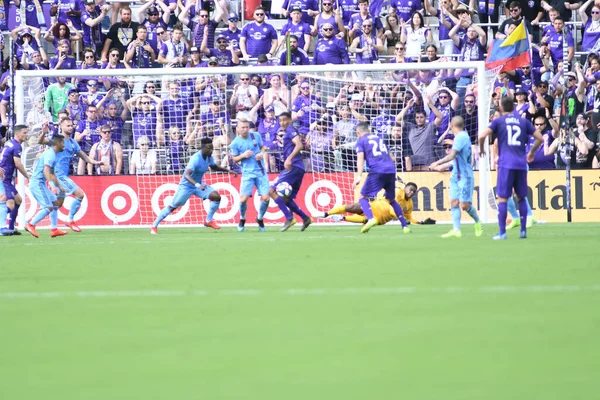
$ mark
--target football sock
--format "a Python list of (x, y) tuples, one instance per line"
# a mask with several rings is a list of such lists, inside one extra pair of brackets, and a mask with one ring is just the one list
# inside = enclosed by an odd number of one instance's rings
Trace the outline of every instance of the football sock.
[(158, 227), (158, 226), (172, 211), (172, 209), (168, 206), (161, 210), (161, 211), (152, 225), (154, 227)]
[(524, 232), (526, 231), (527, 218), (528, 214), (528, 206), (527, 208), (528, 203), (526, 198), (522, 198), (524, 199), (519, 200), (519, 210), (521, 226), (521, 231)]
[(38, 212), (30, 222), (30, 224), (35, 225), (36, 225), (42, 220), (49, 214), (50, 214), (51, 210), (45, 207), (45, 208), (40, 209)]
[(498, 205), (498, 218), (499, 232), (500, 234), (504, 234), (506, 233), (506, 229), (507, 207), (507, 203), (505, 202), (499, 202)]
[(10, 211), (10, 218), (9, 225), (9, 229), (13, 230), (15, 227), (16, 220), (18, 216), (18, 213), (20, 205), (15, 203), (14, 209)]
[(530, 205), (529, 201), (527, 197), (525, 197), (525, 199), (527, 207), (527, 214), (528, 218), (529, 216), (533, 216), (532, 209)]
[(56, 229), (58, 224), (58, 209), (59, 208), (55, 207), (54, 208), (50, 213), (50, 220), (51, 224), (50, 225), (51, 229)]
[(246, 219), (247, 203), (247, 202), (245, 203), (241, 203), (240, 206), (240, 219)]
[(276, 203), (284, 215), (286, 220), (289, 220), (293, 218), (288, 207), (285, 202), (285, 200), (282, 196), (278, 196), (275, 200)]
[(258, 219), (261, 220), (264, 218), (265, 213), (266, 213), (269, 206), (269, 201), (265, 202), (263, 201), (262, 200), (259, 208)]
[(453, 224), (453, 228), (456, 232), (460, 230), (460, 225), (461, 211), (459, 207), (457, 206), (451, 206), (451, 215)]
[(366, 217), (362, 215), (350, 215), (348, 216), (344, 217), (345, 221), (356, 223), (365, 223), (368, 221)]
[(293, 199), (289, 199), (286, 203), (290, 211), (296, 214), (302, 218), (302, 220), (304, 220), (308, 218), (308, 217), (299, 206), (295, 203)]
[(479, 218), (477, 212), (477, 210), (471, 205), (469, 209), (466, 211), (473, 219), (476, 223), (479, 222)]
[(395, 199), (390, 203), (398, 219), (401, 223), (402, 227), (406, 227), (407, 223), (405, 217), (404, 217), (402, 209), (398, 202)]
[(215, 213), (218, 209), (220, 204), (220, 201), (211, 201), (208, 213), (207, 212), (206, 222), (208, 222), (212, 221), (212, 219)]
[(363, 212), (367, 218), (369, 220), (373, 218), (373, 215), (371, 207), (368, 199), (363, 197), (359, 201), (359, 203)]
[(326, 213), (329, 215), (342, 214), (346, 213), (346, 205), (340, 205), (333, 208), (329, 211)]
[(68, 221), (73, 221), (76, 214), (80, 208), (82, 201), (82, 199), (76, 198), (75, 198), (71, 204), (70, 213), (69, 211)]
[(515, 202), (512, 196), (508, 199), (507, 205), (507, 209), (510, 214), (513, 220), (514, 219), (515, 220), (519, 218), (519, 215), (516, 208)]
[(6, 208), (6, 203), (5, 201), (1, 201), (0, 204), (0, 227), (4, 228), (5, 226), (6, 228), (6, 222), (8, 211), (7, 206)]

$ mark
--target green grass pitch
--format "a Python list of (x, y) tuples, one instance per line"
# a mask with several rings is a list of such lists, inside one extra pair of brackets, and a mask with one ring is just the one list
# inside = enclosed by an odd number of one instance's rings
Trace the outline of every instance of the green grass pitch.
[(600, 224), (549, 224), (532, 227), (527, 240), (517, 240), (518, 232), (510, 231), (507, 242), (491, 241), (496, 225), (486, 225), (483, 238), (474, 238), (472, 225), (463, 226), (463, 239), (440, 239), (450, 226), (416, 226), (410, 236), (401, 233), (398, 226), (375, 227), (369, 234), (359, 234), (360, 227), (311, 227), (301, 234), (296, 226), (284, 234), (273, 227), (261, 235), (254, 226), (240, 234), (232, 227), (216, 232), (205, 229), (160, 229), (160, 236), (151, 236), (146, 229), (90, 230), (51, 240), (43, 229), (39, 240), (29, 236), (0, 238), (0, 398), (8, 400), (233, 399), (308, 399), (557, 400), (598, 398), (600, 347)]

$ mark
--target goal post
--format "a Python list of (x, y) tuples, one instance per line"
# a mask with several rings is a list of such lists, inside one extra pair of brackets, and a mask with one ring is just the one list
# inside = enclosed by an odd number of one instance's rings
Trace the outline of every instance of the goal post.
[[(235, 134), (236, 117), (255, 118), (258, 126), (265, 113), (265, 103), (277, 113), (289, 108), (299, 118), (293, 106), (281, 97), (274, 101), (270, 96), (289, 92), (292, 103), (300, 94), (300, 81), (309, 80), (314, 96), (320, 83), (334, 81), (329, 76), (338, 75), (362, 90), (371, 77), (376, 77), (375, 83), (398, 87), (397, 91), (405, 91), (408, 83), (397, 77), (424, 71), (468, 71), (475, 76), (478, 108), (477, 119), (480, 128), (487, 125), (490, 106), (491, 87), (496, 76), (486, 70), (483, 62), (450, 62), (391, 64), (372, 64), (248, 67), (229, 67), (166, 69), (68, 70), (45, 71), (41, 70), (17, 71), (15, 78), (15, 114), (17, 124), (25, 123), (27, 114), (33, 106), (32, 96), (40, 94), (31, 87), (38, 87), (41, 78), (52, 79), (62, 77), (103, 82), (109, 79), (122, 92), (125, 103), (132, 98), (136, 113), (156, 112), (157, 116), (150, 124), (151, 128), (141, 128), (142, 120), (131, 109), (122, 126), (124, 167), (130, 167), (137, 157), (144, 158), (138, 143), (144, 135), (154, 149), (155, 169), (149, 172), (138, 162), (131, 174), (123, 170), (121, 175), (79, 176), (73, 177), (86, 193), (88, 201), (76, 217), (84, 226), (148, 226), (158, 212), (171, 198), (182, 173), (181, 167), (198, 147), (199, 137), (212, 137), (218, 163), (227, 167), (231, 159), (228, 146)], [(355, 201), (356, 195), (351, 184), (354, 170), (340, 163), (339, 152), (353, 152), (351, 143), (340, 147), (331, 159), (317, 157), (318, 150), (307, 141), (304, 152), (307, 173), (298, 201), (310, 214), (317, 215), (329, 207)], [(219, 173), (207, 173), (204, 179), (222, 195), (221, 207), (214, 218), (221, 224), (230, 225), (237, 223), (239, 204), (239, 178)], [(479, 158), (479, 202), (474, 195), (474, 202), (478, 207), (482, 220), (487, 221), (492, 218), (489, 198), (492, 188), (487, 158)], [(208, 207), (197, 199), (192, 199), (187, 206), (177, 211), (165, 220), (165, 225), (201, 225)], [(403, 167), (398, 169), (399, 181), (406, 183), (408, 176), (414, 177), (420, 187), (425, 179), (430, 192), (427, 196), (441, 196), (433, 189), (441, 175), (431, 172), (412, 172)], [(244, 97), (237, 88), (242, 75), (261, 78), (259, 104), (255, 106), (251, 91)], [(177, 165), (174, 159), (169, 128), (179, 126), (181, 139), (190, 139)], [(37, 205), (27, 191), (24, 180), (20, 176), (18, 190), (25, 195), (25, 210), (18, 215), (21, 227)], [(269, 155), (269, 177), (272, 181), (279, 171), (277, 158), (280, 154), (274, 137), (269, 137), (273, 142)], [(145, 87), (147, 82), (154, 82), (159, 105), (152, 99), (150, 109), (145, 110), (143, 102), (134, 99), (148, 98)], [(294, 87), (285, 89), (271, 85), (270, 78), (296, 76)], [(278, 224), (283, 218), (273, 201), (264, 220)], [(109, 112), (107, 104), (117, 104), (119, 116), (124, 106), (113, 93), (114, 98), (104, 102), (99, 111), (106, 118)], [(187, 109), (181, 110), (178, 101), (170, 101), (170, 90), (177, 90), (181, 98), (187, 98)], [(334, 113), (339, 118), (339, 93), (321, 93), (320, 96), (334, 97)], [(93, 144), (98, 143), (100, 123), (85, 125), (93, 131)], [(416, 214), (425, 204), (425, 191), (416, 195)], [(249, 202), (249, 215), (255, 216), (258, 205), (255, 195)], [(326, 114), (329, 102), (322, 98), (319, 118)], [(450, 220), (443, 210), (439, 210), (438, 220)], [(207, 121), (204, 114), (225, 116)], [(36, 154), (32, 151), (28, 165), (33, 166)], [(312, 115), (308, 125), (318, 122)], [(326, 169), (316, 164), (330, 163)], [(178, 81), (178, 89), (169, 86)], [(304, 137), (315, 138), (308, 131)], [(279, 79), (283, 86), (287, 79)], [(366, 117), (376, 118), (375, 114)]]

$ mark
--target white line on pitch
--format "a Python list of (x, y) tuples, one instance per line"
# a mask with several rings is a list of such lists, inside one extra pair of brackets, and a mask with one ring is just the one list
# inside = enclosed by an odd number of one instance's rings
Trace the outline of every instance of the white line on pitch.
[(474, 294), (481, 293), (485, 294), (556, 293), (600, 292), (600, 284), (594, 285), (540, 285), (461, 287), (454, 286), (425, 288), (413, 287), (365, 288), (296, 288), (269, 290), (253, 289), (236, 289), (214, 290), (201, 289), (191, 290), (131, 290), (109, 291), (41, 292), (0, 292), (0, 299), (49, 299), (74, 297), (85, 298), (118, 298), (157, 297), (212, 296), (233, 296), (242, 297), (267, 295), (292, 296), (341, 296), (364, 295), (400, 295), (423, 294)]

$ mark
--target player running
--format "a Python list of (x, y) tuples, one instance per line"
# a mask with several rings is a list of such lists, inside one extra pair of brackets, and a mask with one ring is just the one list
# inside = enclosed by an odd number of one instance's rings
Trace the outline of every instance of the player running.
[(469, 135), (464, 129), (464, 119), (460, 116), (454, 116), (451, 121), (451, 128), (455, 138), (450, 152), (443, 158), (431, 164), (429, 169), (440, 171), (444, 171), (448, 168), (447, 164), (451, 162), (452, 166), (452, 174), (450, 180), (450, 190), (451, 212), (453, 227), (448, 233), (442, 235), (442, 238), (447, 238), (454, 237), (461, 238), (462, 234), (460, 229), (461, 209), (471, 216), (475, 222), (475, 236), (479, 237), (483, 234), (482, 225), (476, 210), (472, 205), (472, 199), (474, 188), (474, 175), (472, 167), (472, 150)]
[[(37, 239), (40, 235), (36, 232), (35, 225), (45, 218), (48, 214), (57, 213), (60, 203), (55, 194), (46, 185), (47, 182), (52, 182), (60, 193), (64, 193), (64, 189), (54, 172), (57, 165), (57, 155), (61, 153), (65, 145), (64, 137), (56, 135), (50, 142), (50, 148), (44, 152), (38, 161), (31, 176), (29, 183), (30, 192), (34, 198), (40, 205), (40, 209), (31, 221), (26, 224), (25, 230)], [(56, 224), (50, 228), (50, 237), (56, 237), (66, 235), (68, 232), (57, 229)]]
[(204, 226), (217, 230), (221, 228), (213, 219), (214, 214), (219, 208), (221, 197), (212, 187), (202, 183), (203, 176), (209, 167), (214, 171), (230, 173), (237, 177), (237, 173), (221, 167), (217, 166), (212, 156), (213, 148), (212, 139), (206, 137), (201, 139), (201, 149), (190, 158), (176, 192), (171, 202), (171, 205), (166, 206), (159, 214), (150, 229), (150, 234), (158, 234), (157, 228), (161, 221), (176, 209), (184, 205), (193, 194), (203, 200), (209, 199), (211, 202)]
[[(416, 183), (410, 182), (405, 185), (404, 189), (400, 188), (396, 189), (396, 200), (400, 205), (403, 211), (405, 218), (413, 224), (420, 224), (412, 215), (413, 205), (412, 197), (418, 189)], [(326, 218), (331, 215), (336, 215), (350, 213), (355, 214), (342, 217), (342, 219), (348, 222), (359, 223), (365, 223), (369, 220), (365, 217), (359, 202), (348, 205), (343, 205), (337, 206), (325, 213), (323, 217)], [(384, 198), (378, 198), (370, 202), (374, 218), (377, 219), (379, 225), (383, 225), (392, 220), (398, 219), (396, 214), (389, 202)]]
[[(80, 189), (68, 175), (72, 160), (75, 155), (79, 156), (83, 160), (94, 165), (103, 165), (103, 162), (91, 159), (81, 148), (77, 141), (72, 136), (75, 129), (73, 121), (67, 117), (60, 120), (60, 131), (64, 139), (64, 150), (56, 156), (56, 163), (55, 174), (63, 189), (62, 193), (52, 182), (50, 183), (52, 192), (58, 196), (59, 208), (63, 205), (66, 195), (72, 195), (74, 199), (70, 207), (67, 221), (65, 225), (75, 232), (81, 232), (81, 230), (75, 222), (74, 218), (80, 207), (85, 196), (84, 192)], [(58, 215), (57, 211), (53, 211), (50, 216), (51, 222), (51, 227), (56, 227), (58, 222)], [(45, 136), (48, 130), (45, 127), (37, 143), (46, 144), (50, 141)]]
[(404, 233), (410, 233), (410, 228), (408, 227), (401, 208), (395, 197), (396, 168), (384, 142), (379, 136), (371, 134), (368, 122), (362, 122), (357, 125), (356, 129), (358, 140), (356, 144), (357, 160), (357, 176), (354, 182), (354, 186), (358, 186), (362, 179), (365, 163), (369, 166), (369, 173), (362, 187), (361, 192), (362, 197), (359, 201), (362, 210), (368, 221), (361, 230), (362, 233), (366, 233), (374, 226), (381, 223), (374, 217), (370, 203), (370, 199), (373, 199), (383, 188), (385, 191), (385, 198), (392, 207), (402, 226)]
[[(297, 222), (293, 217), (292, 212), (300, 216), (303, 220), (303, 224), (299, 231), (303, 231), (312, 223), (312, 219), (296, 204), (294, 200), (301, 186), (305, 170), (304, 163), (300, 153), (303, 147), (302, 140), (298, 132), (292, 125), (292, 115), (288, 112), (282, 112), (279, 117), (280, 128), (284, 132), (283, 143), (284, 170), (280, 174), (270, 189), (269, 193), (271, 197), (276, 203), (286, 218), (286, 221), (280, 231), (283, 232), (287, 230)], [(275, 189), (277, 185), (283, 182), (288, 182), (293, 189), (289, 197), (283, 197), (278, 195)]]
[[(0, 173), (3, 177), (0, 186), (0, 235), (5, 236), (22, 234), (14, 228), (19, 208), (22, 203), (22, 199), (15, 186), (15, 179), (17, 170), (28, 180), (29, 176), (21, 161), (22, 143), (27, 140), (28, 132), (28, 127), (25, 125), (16, 125), (14, 128), (14, 138), (6, 143), (0, 155)], [(9, 222), (6, 227), (6, 218), (9, 211)]]
[[(518, 200), (520, 220), (520, 238), (526, 239), (527, 209), (526, 197), (528, 189), (527, 182), (527, 165), (534, 160), (534, 154), (541, 144), (543, 140), (541, 133), (535, 129), (530, 121), (513, 115), (514, 103), (511, 97), (506, 97), (501, 100), (501, 107), (502, 115), (491, 123), (479, 136), (480, 153), (484, 155), (484, 146), (486, 139), (489, 135), (496, 135), (498, 142), (498, 156), (497, 185), (496, 190), (498, 205), (498, 215), (499, 233), (492, 238), (496, 240), (507, 240), (506, 230), (507, 208), (507, 201), (513, 192), (513, 187)], [(531, 135), (535, 137), (535, 142), (526, 156), (526, 146)]]
[(238, 135), (231, 143), (230, 148), (234, 162), (241, 163), (242, 171), (242, 177), (240, 187), (240, 218), (238, 226), (238, 231), (243, 232), (246, 220), (247, 203), (252, 194), (254, 187), (256, 187), (258, 193), (261, 197), (261, 202), (256, 222), (258, 223), (260, 232), (264, 232), (265, 228), (263, 218), (268, 208), (270, 199), (269, 192), (269, 183), (264, 161), (267, 148), (262, 142), (261, 136), (253, 132), (249, 133), (249, 123), (245, 118), (238, 119), (236, 128)]

